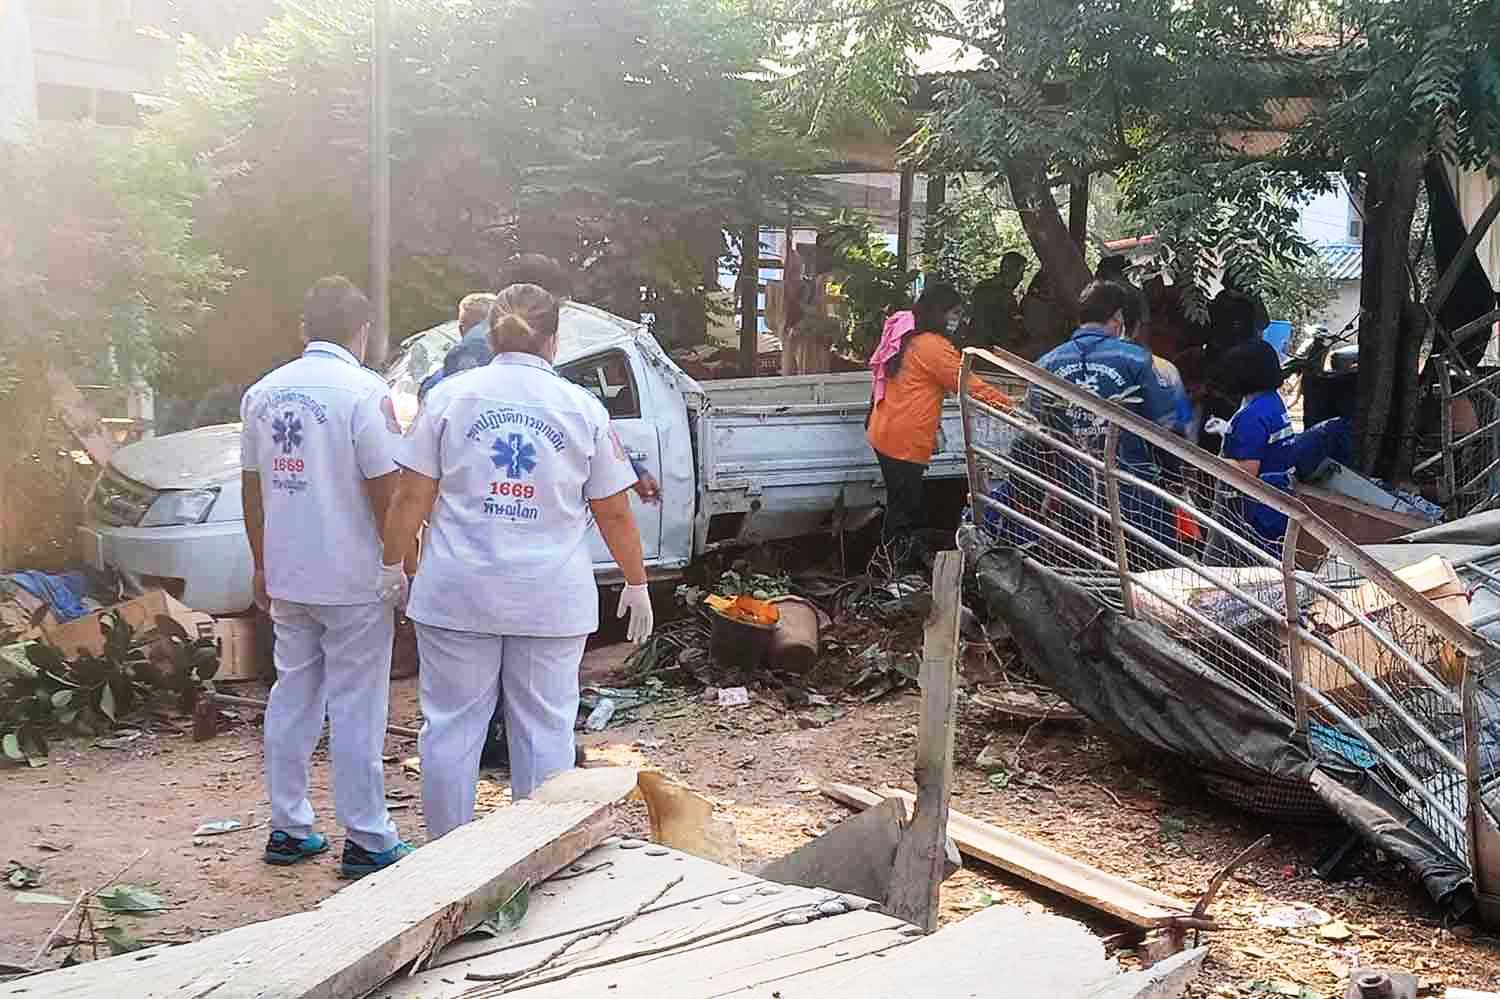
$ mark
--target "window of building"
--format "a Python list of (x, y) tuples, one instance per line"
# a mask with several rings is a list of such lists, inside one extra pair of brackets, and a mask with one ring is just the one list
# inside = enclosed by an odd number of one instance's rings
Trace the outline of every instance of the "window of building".
[(1363, 220), (1359, 215), (1351, 212), (1348, 222), (1348, 238), (1350, 242), (1357, 243), (1361, 243), (1363, 234)]

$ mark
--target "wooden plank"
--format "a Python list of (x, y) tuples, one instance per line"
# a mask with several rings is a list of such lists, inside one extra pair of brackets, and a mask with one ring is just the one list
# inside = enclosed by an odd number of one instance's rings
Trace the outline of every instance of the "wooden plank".
[(945, 849), (955, 725), (958, 650), (963, 560), (959, 551), (944, 551), (937, 554), (932, 585), (932, 606), (925, 625), (923, 656), (919, 677), (922, 690), (914, 776), (918, 789), (914, 809), (897, 848), (887, 905), (889, 912), (930, 932), (937, 930), (940, 883), (946, 878)]
[[(860, 911), (821, 919), (799, 926), (780, 926), (755, 930), (736, 938), (690, 947), (665, 955), (654, 954), (616, 960), (599, 967), (580, 970), (560, 979), (529, 987), (515, 994), (531, 999), (600, 999), (604, 997), (671, 999), (712, 999), (733, 994), (766, 999), (771, 994), (765, 983), (836, 964), (851, 963), (865, 956), (888, 954), (909, 945), (911, 928), (884, 914)], [(467, 999), (488, 999), (499, 992), (470, 992)], [(438, 999), (430, 993), (423, 993), (419, 999)], [(466, 982), (470, 991), (477, 984)]]
[[(473, 999), (524, 989), (526, 996), (561, 994), (604, 995), (623, 976), (630, 978), (638, 973), (680, 986), (683, 981), (713, 979), (703, 994), (717, 990), (723, 972), (755, 973), (756, 962), (747, 961), (745, 947), (758, 939), (764, 944), (755, 955), (765, 961), (815, 948), (822, 941), (840, 942), (853, 937), (877, 937), (860, 947), (888, 947), (902, 942), (903, 923), (878, 913), (845, 913), (790, 926), (778, 922), (790, 910), (810, 915), (818, 903), (832, 897), (829, 892), (769, 883), (675, 850), (660, 856), (608, 845), (591, 852), (576, 865), (585, 869), (610, 859), (613, 867), (566, 881), (554, 881), (532, 896), (531, 911), (516, 932), (498, 940), (459, 943), (449, 947), (427, 971), (393, 980), (373, 994), (379, 999), (446, 999), (471, 993)], [(611, 934), (580, 938), (580, 934), (604, 928), (656, 897), (677, 875), (685, 879)], [(555, 959), (521, 979), (488, 983), (466, 979), (466, 974), (505, 975), (532, 968), (556, 954)], [(661, 990), (620, 990), (612, 994), (642, 995)], [(687, 970), (666, 974), (660, 969), (680, 964)], [(475, 953), (485, 943), (490, 953)]]
[[(90, 988), (70, 993), (78, 997), (131, 995), (167, 999), (348, 999), (366, 994), (409, 962), (434, 952), (483, 919), (523, 881), (542, 882), (607, 837), (613, 805), (608, 794), (622, 795), (635, 785), (616, 769), (602, 768), (567, 776), (576, 800), (517, 802), (456, 830), (395, 865), (340, 890), (313, 910), (207, 942), (215, 960), (206, 968), (195, 943), (163, 951), (146, 963), (129, 954), (95, 964)], [(66, 971), (14, 982), (0, 996), (54, 996), (50, 981)], [(122, 975), (128, 976), (128, 988), (122, 989)]]
[(56, 367), (48, 366), (47, 377), (54, 411), (59, 419), (100, 471), (104, 469), (116, 448), (115, 442), (105, 431), (96, 409), (83, 395), (68, 375)]
[[(533, 889), (529, 911), (519, 928), (497, 940), (477, 935), (456, 940), (426, 965), (430, 973), (451, 976), (444, 968), (478, 958), (545, 943), (552, 946), (581, 931), (600, 927), (629, 914), (663, 885), (663, 860), (640, 849), (623, 850), (617, 843), (595, 848), (545, 883)], [(730, 892), (750, 896), (761, 882), (749, 874), (675, 851), (670, 856), (671, 875), (685, 878), (656, 908), (699, 905)], [(417, 983), (430, 975), (425, 972), (409, 980)]]
[[(1187, 915), (1192, 909), (1192, 904), (1123, 879), (1025, 838), (951, 809), (947, 830), (963, 854), (982, 861), (1137, 926), (1150, 929), (1165, 925), (1175, 916)], [(850, 784), (824, 784), (823, 794), (853, 807), (870, 808), (887, 797), (898, 797), (909, 803), (915, 799), (908, 792), (884, 787), (877, 793)]]
[(897, 851), (907, 817), (904, 802), (893, 798), (849, 818), (786, 856), (768, 865), (759, 873), (767, 880), (813, 888), (820, 887), (884, 903), (889, 895)]
[[(266, 945), (282, 936), (300, 931), (315, 915), (310, 912), (304, 912), (232, 929), (190, 944), (158, 947), (120, 956), (94, 961), (0, 985), (0, 997), (11, 999), (101, 999), (128, 994), (134, 999), (163, 999), (172, 981), (190, 981), (210, 972), (254, 947)], [(128, 992), (122, 988), (122, 982), (130, 982)]]
[(766, 980), (780, 999), (828, 999), (833, 996), (866, 999), (907, 999), (911, 997), (1014, 997), (1018, 999), (1080, 999), (1102, 993), (1119, 978), (1117, 965), (1105, 955), (1103, 943), (1078, 922), (1051, 914), (1029, 912), (1013, 906), (993, 906), (879, 958), (867, 957), (851, 962), (833, 963), (816, 971)]

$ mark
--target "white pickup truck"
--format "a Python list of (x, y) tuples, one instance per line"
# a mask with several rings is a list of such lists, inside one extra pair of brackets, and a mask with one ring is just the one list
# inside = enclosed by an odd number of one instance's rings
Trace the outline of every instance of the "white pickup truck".
[[(863, 433), (871, 379), (863, 373), (724, 380), (700, 384), (673, 364), (645, 327), (590, 307), (569, 303), (562, 312), (557, 371), (602, 399), (626, 448), (660, 480), (663, 502), (653, 506), (632, 500), (652, 578), (677, 575), (699, 554), (721, 547), (828, 532), (840, 511), (848, 528), (875, 514), (884, 500), (880, 471)], [(251, 558), (244, 532), (240, 489), (239, 425), (211, 426), (142, 441), (118, 450), (93, 490), (86, 524), (79, 531), (84, 561), (120, 571), (142, 586), (162, 586), (193, 608), (218, 615), (243, 613), (251, 607)], [(416, 416), (418, 387), (460, 338), (456, 323), (451, 322), (410, 337), (385, 372), (403, 425)], [(956, 404), (949, 402), (929, 476), (956, 479), (964, 477), (963, 437)], [(596, 532), (589, 538), (598, 580), (607, 585), (620, 577)]]

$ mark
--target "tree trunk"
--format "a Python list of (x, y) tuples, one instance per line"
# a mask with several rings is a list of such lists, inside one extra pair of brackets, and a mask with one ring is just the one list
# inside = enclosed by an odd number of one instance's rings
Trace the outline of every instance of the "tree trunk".
[(1365, 202), (1365, 235), (1361, 283), (1361, 312), (1358, 341), (1360, 366), (1355, 435), (1358, 466), (1367, 474), (1398, 481), (1409, 477), (1415, 443), (1414, 435), (1419, 401), (1417, 359), (1424, 328), (1409, 308), (1410, 294), (1407, 266), (1411, 226), (1421, 173), (1421, 156), (1415, 150), (1387, 167), (1367, 171)]
[(1044, 271), (1049, 276), (1057, 304), (1074, 319), (1079, 295), (1092, 276), (1080, 245), (1074, 242), (1040, 166), (1012, 161), (1006, 172), (1012, 195), (1019, 210), (1022, 225)]

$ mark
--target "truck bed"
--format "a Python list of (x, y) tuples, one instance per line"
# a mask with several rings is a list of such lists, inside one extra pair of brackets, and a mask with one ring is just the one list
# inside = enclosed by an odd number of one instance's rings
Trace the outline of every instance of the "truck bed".
[[(884, 501), (884, 487), (877, 460), (865, 438), (865, 421), (871, 390), (870, 373), (848, 373), (707, 381), (699, 383), (704, 393), (693, 416), (700, 475), (697, 526), (699, 551), (727, 543), (742, 544), (826, 532), (840, 511), (851, 528), (875, 513)], [(927, 476), (936, 479), (962, 478), (966, 473), (961, 420), (956, 399), (945, 404), (937, 445)]]

